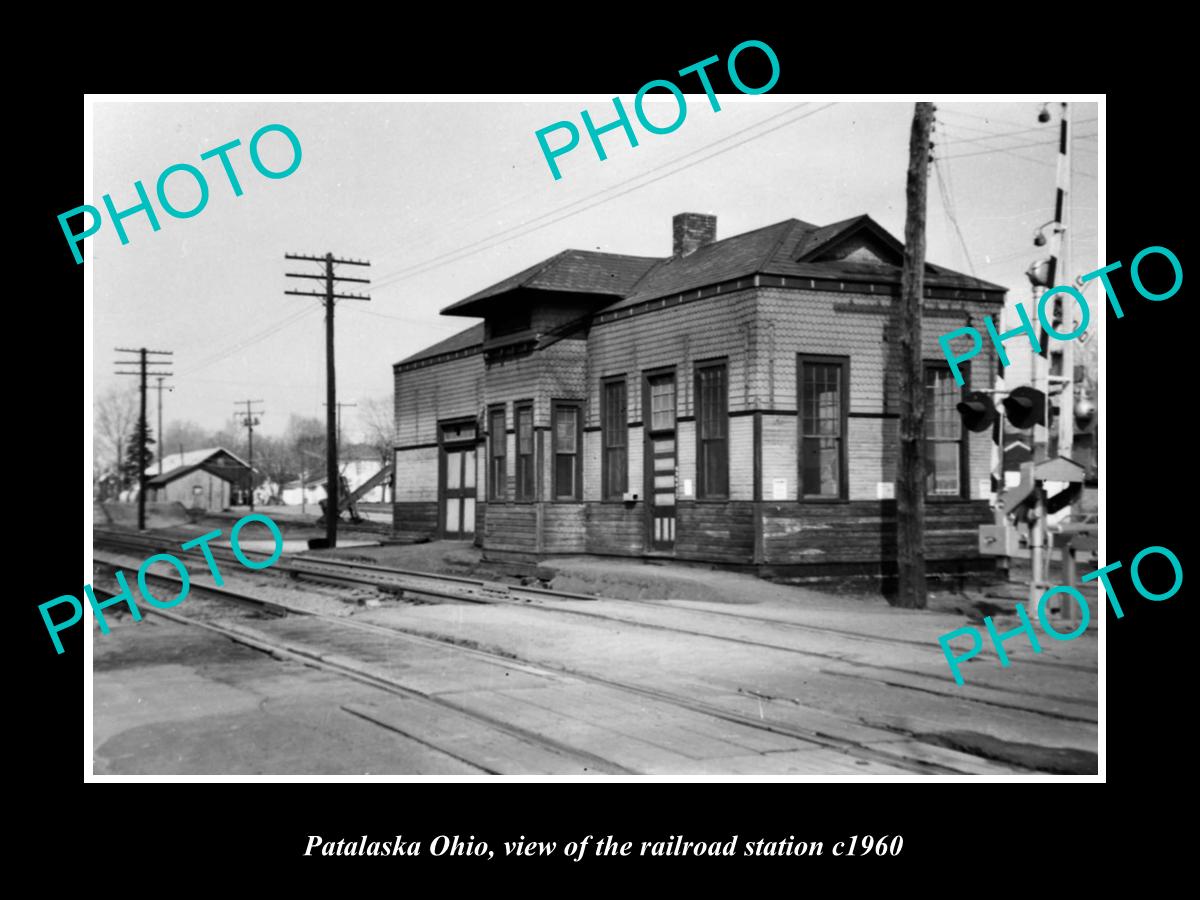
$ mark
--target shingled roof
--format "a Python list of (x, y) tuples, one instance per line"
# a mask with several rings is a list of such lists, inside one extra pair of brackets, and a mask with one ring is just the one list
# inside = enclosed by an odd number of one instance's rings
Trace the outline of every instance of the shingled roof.
[[(496, 298), (529, 290), (593, 295), (602, 302), (610, 296), (614, 301), (595, 310), (606, 312), (758, 274), (860, 283), (900, 284), (904, 245), (867, 215), (860, 215), (821, 227), (793, 218), (708, 244), (684, 256), (657, 258), (567, 249), (441, 310), (446, 315), (485, 317)], [(985, 291), (1002, 296), (1007, 288), (928, 262), (925, 267), (925, 284), (932, 287)], [(400, 361), (398, 365), (454, 353), (484, 344), (485, 328), (481, 322)]]
[(660, 259), (653, 257), (643, 257), (572, 249), (568, 249), (443, 309), (443, 315), (479, 316), (487, 305), (485, 301), (521, 288), (537, 290), (608, 295), (619, 297), (626, 295), (634, 285)]
[[(624, 298), (606, 308), (604, 312), (758, 273), (811, 278), (900, 283), (903, 245), (865, 214), (823, 227), (792, 219), (711, 243), (686, 256), (663, 259), (647, 273)], [(943, 267), (926, 264), (926, 285), (1003, 292), (1005, 288)], [(861, 237), (881, 249), (887, 258), (872, 262), (827, 258), (836, 247), (855, 237)]]
[(484, 323), (478, 323), (414, 354), (399, 361), (394, 365), (400, 365), (418, 360), (467, 349), (483, 343), (484, 337)]

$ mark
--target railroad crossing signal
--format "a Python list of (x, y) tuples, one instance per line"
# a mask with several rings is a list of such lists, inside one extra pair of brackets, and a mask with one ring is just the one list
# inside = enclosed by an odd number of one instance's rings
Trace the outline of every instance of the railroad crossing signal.
[(1046, 396), (1042, 391), (1026, 386), (1021, 386), (1012, 390), (1002, 402), (1006, 412), (1006, 417), (1013, 427), (1023, 431), (1037, 425), (1046, 425)]
[(997, 417), (997, 411), (993, 400), (990, 394), (980, 391), (970, 391), (965, 394), (963, 401), (957, 404), (957, 408), (962, 417), (965, 427), (972, 432), (983, 432), (992, 426)]

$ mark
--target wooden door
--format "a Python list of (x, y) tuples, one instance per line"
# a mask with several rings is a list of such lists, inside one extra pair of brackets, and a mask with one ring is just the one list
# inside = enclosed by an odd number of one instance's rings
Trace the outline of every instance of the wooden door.
[(647, 544), (654, 551), (671, 551), (675, 548), (676, 528), (676, 471), (677, 467), (675, 375), (673, 371), (647, 376), (643, 396), (644, 423), (646, 431), (645, 454), (645, 493), (648, 531)]
[(476, 487), (475, 448), (471, 446), (442, 446), (442, 467), (441, 504), (442, 514), (441, 531), (444, 539), (468, 539), (474, 537), (475, 527)]

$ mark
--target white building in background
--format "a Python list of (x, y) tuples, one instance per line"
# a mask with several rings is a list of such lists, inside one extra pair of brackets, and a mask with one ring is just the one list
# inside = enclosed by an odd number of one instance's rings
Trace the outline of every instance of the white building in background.
[[(339, 460), (339, 467), (352, 492), (380, 472), (384, 464), (377, 449), (367, 444), (351, 444), (342, 448)], [(386, 481), (369, 490), (358, 502), (381, 503), (391, 502), (390, 486)]]
[(309, 505), (318, 506), (319, 502), (326, 498), (325, 479), (323, 476), (304, 480), (296, 480), (284, 484), (280, 492), (281, 501), (286, 505), (293, 506)]
[[(342, 448), (339, 457), (339, 469), (352, 492), (378, 474), (384, 465), (376, 449), (366, 444), (351, 444)], [(309, 478), (293, 480), (283, 485), (280, 496), (284, 505), (297, 506), (304, 504), (318, 505), (326, 496), (324, 468), (312, 471)], [(386, 481), (369, 490), (358, 502), (375, 503), (390, 502), (391, 494), (390, 484)]]

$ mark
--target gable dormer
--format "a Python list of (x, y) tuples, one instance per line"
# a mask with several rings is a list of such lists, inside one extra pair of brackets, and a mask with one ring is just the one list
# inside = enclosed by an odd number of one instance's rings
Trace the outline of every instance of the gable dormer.
[[(842, 262), (884, 267), (902, 268), (905, 246), (868, 216), (864, 215), (817, 230), (800, 249), (795, 261), (816, 263), (827, 262)], [(926, 274), (937, 274), (937, 268), (927, 263), (925, 267)]]

